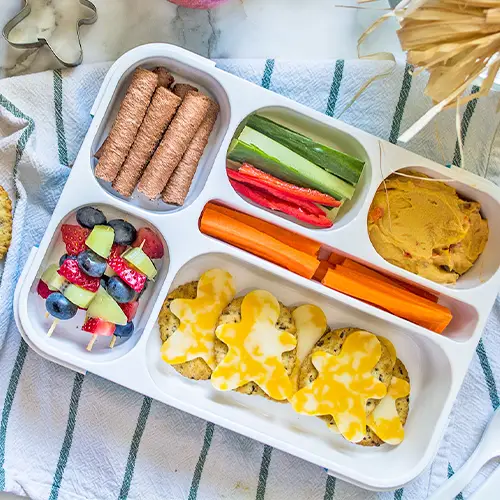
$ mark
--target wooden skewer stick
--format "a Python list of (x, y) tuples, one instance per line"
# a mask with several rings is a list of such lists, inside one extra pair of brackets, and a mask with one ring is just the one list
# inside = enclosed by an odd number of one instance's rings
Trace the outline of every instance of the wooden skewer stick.
[(90, 340), (86, 348), (86, 350), (90, 352), (92, 349), (98, 337), (98, 335), (94, 334)]
[(117, 338), (117, 336), (113, 335), (113, 336), (110, 342), (109, 347), (112, 348), (113, 348), (116, 342)]
[(59, 321), (60, 320), (56, 318), (53, 322), (47, 333), (47, 336), (50, 337), (53, 333)]
[(144, 239), (140, 245), (139, 248), (142, 250), (146, 240)]

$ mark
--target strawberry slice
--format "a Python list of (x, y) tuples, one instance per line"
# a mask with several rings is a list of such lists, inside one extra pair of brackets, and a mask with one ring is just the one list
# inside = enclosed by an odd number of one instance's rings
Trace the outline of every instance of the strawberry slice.
[(44, 299), (46, 299), (54, 292), (48, 288), (48, 286), (41, 280), (39, 280), (37, 287), (37, 293)]
[(95, 277), (91, 277), (81, 271), (76, 260), (66, 259), (61, 266), (57, 272), (71, 283), (92, 292), (96, 292), (99, 288), (100, 284), (100, 279)]
[(140, 247), (142, 244), (142, 250), (152, 259), (161, 259), (164, 255), (164, 250), (162, 242), (159, 236), (151, 229), (146, 227), (143, 227), (138, 230), (136, 239), (132, 244), (133, 247)]
[(147, 280), (147, 276), (138, 271), (129, 267), (124, 259), (120, 256), (113, 256), (108, 259), (108, 264), (111, 269), (117, 273), (117, 275), (135, 291), (139, 293), (143, 288)]
[(74, 256), (78, 254), (86, 249), (85, 241), (90, 234), (90, 230), (76, 225), (62, 224), (61, 230), (62, 238), (66, 246), (66, 252), (70, 255)]
[(133, 301), (135, 302), (122, 303), (118, 303), (118, 304), (127, 317), (127, 321), (129, 322), (133, 320), (136, 314), (137, 310), (139, 306), (139, 302), (137, 301)]
[(89, 318), (82, 327), (82, 331), (88, 332), (93, 335), (104, 336), (112, 336), (117, 326), (113, 323), (105, 321), (100, 318)]
[(110, 256), (107, 258), (110, 258), (114, 256), (121, 256), (125, 251), (127, 247), (126, 245), (121, 245), (114, 243), (116, 244), (113, 244), (110, 252)]

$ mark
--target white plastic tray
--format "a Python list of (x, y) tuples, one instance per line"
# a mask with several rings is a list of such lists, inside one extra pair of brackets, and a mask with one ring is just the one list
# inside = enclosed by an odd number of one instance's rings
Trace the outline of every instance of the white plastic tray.
[[(416, 477), (434, 457), (454, 401), (500, 286), (500, 232), (493, 229), (499, 227), (500, 191), (493, 183), (456, 168), (448, 169), (384, 141), (382, 166), (377, 138), (215, 68), (212, 62), (171, 45), (153, 44), (137, 48), (122, 56), (109, 71), (93, 108), (94, 118), (38, 251), (32, 253), (17, 289), (15, 308), (19, 329), (32, 348), (51, 360), (80, 371), (87, 370), (173, 406), (327, 468), (333, 475), (372, 490), (396, 489)], [(160, 341), (156, 320), (163, 301), (169, 290), (194, 278), (215, 265), (231, 271), (241, 294), (255, 287), (268, 289), (288, 306), (309, 302), (322, 306), (332, 327), (357, 326), (390, 338), (408, 369), (412, 384), (410, 412), (402, 445), (368, 449), (351, 444), (329, 431), (321, 420), (295, 414), (288, 405), (278, 405), (263, 398), (216, 392), (208, 382), (194, 382), (182, 377), (160, 360)], [(130, 340), (111, 349), (99, 339), (91, 354), (84, 350), (87, 338), (79, 328), (84, 318), (81, 312), (71, 321), (60, 323), (51, 339), (45, 335), (52, 321), (45, 318), (43, 301), (36, 295), (36, 282), (48, 263), (57, 262), (63, 251), (59, 228), (82, 205), (100, 206), (108, 216), (119, 216), (154, 227), (163, 236), (168, 249), (155, 284), (149, 286), (136, 319), (136, 332)], [(93, 176), (93, 155), (107, 134), (135, 67), (153, 67), (165, 64), (179, 80), (194, 83), (218, 101), (222, 110), (184, 207), (172, 207), (136, 196), (129, 202)], [(327, 230), (308, 228), (247, 203), (232, 190), (225, 171), (227, 149), (237, 127), (246, 116), (257, 111), (365, 160), (367, 164), (354, 199), (344, 207), (334, 228)], [(439, 285), (398, 268), (381, 259), (369, 241), (366, 223), (369, 206), (382, 177), (406, 166), (417, 166), (431, 176), (455, 179), (454, 185), (461, 194), (480, 202), (491, 229), (487, 247), (477, 263), (454, 287)], [(302, 277), (229, 245), (199, 233), (198, 220), (204, 205), (212, 198), (315, 239), (329, 247), (405, 280), (414, 282), (440, 295), (440, 302), (451, 309), (455, 318), (442, 336)]]

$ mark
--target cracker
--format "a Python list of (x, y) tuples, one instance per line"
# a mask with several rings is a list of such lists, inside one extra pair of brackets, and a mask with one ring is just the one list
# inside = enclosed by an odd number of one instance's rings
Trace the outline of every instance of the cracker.
[(10, 246), (12, 235), (12, 206), (11, 201), (7, 193), (1, 185), (0, 188), (0, 260), (4, 258)]
[[(223, 311), (219, 319), (218, 326), (225, 324), (239, 323), (241, 320), (241, 307), (244, 297), (238, 297), (231, 302)], [(296, 337), (296, 328), (291, 313), (291, 309), (279, 302), (280, 306), (280, 314), (277, 321), (276, 326), (279, 330), (288, 332)], [(278, 401), (269, 397), (255, 382), (250, 382), (234, 390), (243, 394), (264, 396), (268, 399), (282, 403), (287, 403), (287, 401)], [(296, 360), (296, 349), (282, 353), (282, 360), (288, 376), (291, 376), (295, 366)], [(215, 344), (215, 356), (217, 364), (221, 363), (228, 351), (228, 346), (216, 337)]]
[[(198, 281), (194, 281), (180, 286), (168, 294), (164, 302), (158, 318), (161, 339), (163, 343), (174, 334), (180, 324), (180, 320), (170, 311), (170, 304), (175, 299), (195, 299), (197, 296), (197, 291)], [(213, 372), (203, 359), (198, 358), (179, 364), (171, 365), (175, 370), (183, 376), (195, 380), (208, 380)]]

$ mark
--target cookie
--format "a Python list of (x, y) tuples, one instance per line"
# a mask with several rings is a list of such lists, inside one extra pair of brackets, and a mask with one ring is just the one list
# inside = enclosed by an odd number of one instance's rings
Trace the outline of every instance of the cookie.
[[(396, 409), (402, 424), (404, 426), (408, 417), (409, 407), (409, 396), (404, 397), (396, 400)], [(358, 445), (370, 447), (375, 446), (379, 446), (384, 443), (375, 433), (371, 428), (367, 427), (366, 436), (358, 443)], [(402, 361), (398, 357), (393, 369), (392, 375), (405, 381), (410, 383), (410, 380), (408, 372)]]
[(7, 193), (1, 185), (0, 188), (0, 260), (4, 258), (10, 246), (12, 235), (12, 206), (11, 201)]
[[(170, 311), (170, 305), (174, 299), (195, 299), (197, 296), (197, 291), (198, 281), (194, 281), (180, 286), (168, 294), (164, 302), (158, 318), (161, 340), (164, 342), (175, 333), (180, 324), (179, 319)], [(210, 378), (212, 371), (205, 361), (201, 358), (197, 358), (180, 364), (171, 365), (176, 371), (185, 377), (195, 380), (206, 380)]]
[[(241, 307), (244, 297), (240, 297), (233, 300), (223, 311), (219, 319), (218, 326), (225, 324), (239, 323), (241, 320)], [(291, 313), (291, 309), (285, 306), (280, 301), (280, 313), (276, 325), (279, 330), (289, 332), (296, 337), (296, 328)], [(255, 382), (250, 382), (236, 389), (237, 392), (250, 395), (260, 395), (272, 400), (276, 401), (268, 396)], [(296, 349), (283, 353), (282, 360), (288, 376), (291, 376), (295, 366), (296, 360)], [(228, 351), (228, 346), (216, 337), (215, 344), (215, 355), (217, 364), (221, 363)], [(287, 400), (277, 402), (287, 403)]]
[[(312, 354), (317, 351), (321, 350), (333, 355), (339, 355), (344, 342), (348, 335), (360, 330), (359, 328), (342, 328), (327, 332), (321, 338), (302, 363), (299, 374), (298, 386), (299, 390), (313, 382), (317, 378), (318, 373), (312, 362)], [(381, 342), (381, 357), (373, 369), (371, 374), (375, 377), (387, 387), (389, 386), (392, 377), (393, 367), (393, 359), (390, 352), (385, 343)], [(366, 411), (368, 416), (372, 412), (378, 403), (378, 400), (370, 399), (367, 402)], [(327, 415), (318, 417), (325, 421), (330, 425), (335, 425), (333, 417)]]

